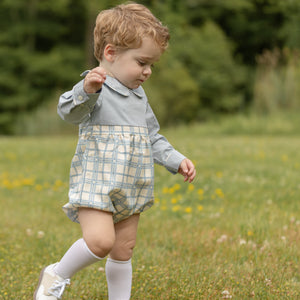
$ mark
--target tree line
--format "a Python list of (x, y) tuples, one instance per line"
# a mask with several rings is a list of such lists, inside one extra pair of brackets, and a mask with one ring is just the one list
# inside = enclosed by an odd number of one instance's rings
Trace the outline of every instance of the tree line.
[[(286, 72), (293, 67), (293, 81), (299, 80), (300, 18), (300, 1), (293, 0), (145, 0), (137, 2), (145, 5), (169, 27), (171, 34), (170, 47), (155, 67), (152, 77), (145, 85), (150, 101), (162, 124), (170, 124), (203, 120), (216, 113), (229, 114), (244, 111), (254, 106), (267, 110), (269, 101), (264, 91), (279, 84), (273, 83), (270, 88), (270, 80), (284, 82), (292, 76)], [(44, 103), (53, 100), (62, 91), (70, 89), (78, 81), (81, 71), (95, 67), (97, 63), (93, 56), (92, 33), (96, 15), (103, 9), (109, 8), (125, 1), (91, 0), (1, 0), (0, 5), (0, 60), (1, 64), (0, 77), (0, 134), (14, 134), (14, 123), (19, 116), (34, 110)], [(293, 99), (293, 103), (298, 107), (300, 99)], [(291, 97), (287, 91), (286, 98)], [(300, 94), (294, 93), (293, 98)]]

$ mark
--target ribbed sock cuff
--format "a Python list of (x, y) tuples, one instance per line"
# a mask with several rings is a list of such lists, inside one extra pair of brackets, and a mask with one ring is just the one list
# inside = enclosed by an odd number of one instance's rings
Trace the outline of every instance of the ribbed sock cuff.
[(115, 260), (109, 257), (109, 258), (106, 259), (114, 263), (123, 264), (131, 263), (131, 259), (127, 260), (128, 261), (123, 261)]

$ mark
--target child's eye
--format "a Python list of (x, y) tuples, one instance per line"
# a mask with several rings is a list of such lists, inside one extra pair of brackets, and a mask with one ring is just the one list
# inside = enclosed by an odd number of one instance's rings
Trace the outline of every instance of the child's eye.
[(150, 64), (147, 62), (141, 60), (137, 60), (137, 63), (142, 67), (144, 67), (148, 65), (152, 68), (154, 68), (154, 64)]
[(140, 66), (144, 66), (147, 64), (143, 61), (137, 60), (137, 62)]

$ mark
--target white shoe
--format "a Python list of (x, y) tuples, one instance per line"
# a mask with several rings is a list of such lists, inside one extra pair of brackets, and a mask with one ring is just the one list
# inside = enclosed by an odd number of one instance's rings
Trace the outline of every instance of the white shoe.
[(70, 284), (70, 279), (64, 279), (57, 275), (53, 270), (57, 263), (48, 266), (41, 271), (38, 286), (34, 294), (33, 300), (54, 300), (61, 299), (61, 297), (63, 293), (66, 286)]

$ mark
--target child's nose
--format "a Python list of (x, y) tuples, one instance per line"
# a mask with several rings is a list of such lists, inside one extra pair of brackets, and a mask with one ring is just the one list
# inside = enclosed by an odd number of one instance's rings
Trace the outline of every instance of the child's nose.
[(144, 71), (143, 69), (143, 74), (146, 75), (150, 76), (152, 73), (151, 66), (145, 66)]

